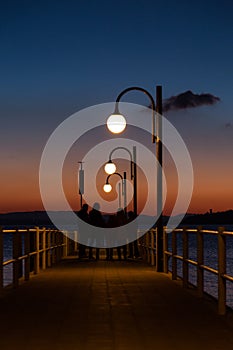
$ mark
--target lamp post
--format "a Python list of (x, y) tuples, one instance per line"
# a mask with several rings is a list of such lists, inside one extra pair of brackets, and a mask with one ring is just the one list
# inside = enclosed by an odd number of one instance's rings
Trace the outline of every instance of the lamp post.
[(79, 186), (80, 202), (80, 206), (82, 209), (82, 199), (84, 192), (84, 177), (83, 162), (81, 161), (77, 162), (80, 164), (79, 177)]
[[(123, 178), (122, 175), (120, 173), (114, 172), (113, 174), (109, 174), (107, 177), (105, 185), (103, 187), (104, 191), (107, 193), (111, 192), (112, 188), (111, 184), (109, 182), (110, 177), (114, 175), (116, 175), (120, 177), (122, 181), (122, 194), (124, 197), (124, 209), (125, 215), (127, 212), (127, 200), (126, 183), (126, 172), (123, 173)], [(119, 207), (121, 207), (121, 195), (120, 186), (119, 189)]]
[(112, 161), (112, 156), (115, 151), (121, 149), (127, 151), (130, 157), (130, 163), (131, 161), (130, 168), (131, 176), (131, 180), (133, 180), (133, 192), (134, 190), (133, 203), (134, 212), (135, 218), (137, 215), (137, 174), (136, 155), (136, 146), (133, 146), (133, 153), (131, 153), (129, 149), (125, 147), (121, 146), (115, 148), (110, 152), (109, 156), (109, 160), (108, 163), (105, 164), (105, 172), (108, 174), (112, 174), (116, 172), (116, 166)]
[[(123, 132), (126, 126), (126, 120), (124, 116), (120, 113), (119, 108), (119, 103), (123, 95), (131, 91), (135, 90), (139, 91), (143, 93), (149, 97), (151, 103), (152, 113), (152, 143), (156, 143), (156, 157), (158, 162), (160, 166), (157, 166), (157, 213), (160, 213), (156, 224), (157, 228), (156, 243), (156, 269), (159, 273), (163, 271), (163, 236), (162, 197), (162, 140), (161, 142), (162, 136), (162, 86), (156, 86), (156, 104), (154, 99), (150, 93), (146, 90), (140, 87), (134, 87), (136, 86), (127, 88), (121, 92), (118, 96), (116, 100), (114, 113), (108, 117), (107, 122), (107, 126), (110, 132), (117, 134)], [(156, 116), (156, 136), (155, 133), (155, 114)]]

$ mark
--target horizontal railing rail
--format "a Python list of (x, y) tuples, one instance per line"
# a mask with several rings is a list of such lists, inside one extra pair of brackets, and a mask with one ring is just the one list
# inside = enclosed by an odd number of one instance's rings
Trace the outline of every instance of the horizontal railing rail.
[(142, 236), (140, 235), (142, 234), (140, 228), (138, 231), (138, 235), (142, 237), (138, 238), (138, 246), (140, 253), (140, 255), (144, 261), (152, 265), (153, 266), (155, 266), (156, 248), (156, 229), (152, 229), (147, 232)]
[[(227, 281), (233, 283), (233, 276), (227, 273), (226, 239), (228, 237), (233, 237), (233, 232), (225, 230), (223, 227), (219, 227), (218, 230), (209, 230), (199, 227), (196, 229), (180, 228), (173, 230), (167, 230), (165, 226), (163, 243), (164, 247), (163, 259), (164, 263), (164, 272), (167, 273), (171, 272), (171, 276), (173, 280), (182, 279), (183, 287), (187, 288), (192, 284), (189, 281), (189, 267), (192, 266), (196, 268), (196, 285), (198, 297), (203, 297), (204, 293), (204, 285), (205, 279), (204, 272), (206, 271), (216, 276), (218, 281), (217, 293), (218, 305), (218, 313), (222, 315), (226, 314), (227, 304), (226, 306)], [(155, 265), (156, 245), (156, 229), (152, 229), (145, 234), (139, 241), (140, 246), (144, 260), (151, 264), (153, 266)], [(204, 238), (204, 237), (213, 235), (217, 237), (216, 259), (215, 264), (217, 266), (211, 267), (204, 263)], [(195, 251), (192, 251), (192, 258), (190, 257), (189, 240), (192, 235), (196, 235), (196, 244)], [(181, 261), (182, 265), (181, 275), (178, 277), (178, 261)], [(181, 235), (181, 243), (178, 251), (178, 235)], [(170, 250), (168, 246), (169, 237), (170, 239)], [(170, 267), (169, 266), (169, 260), (171, 260)]]
[[(170, 273), (173, 280), (181, 279), (184, 287), (187, 288), (192, 284), (189, 281), (189, 270), (190, 266), (196, 267), (196, 287), (198, 296), (203, 297), (204, 293), (205, 271), (217, 276), (218, 284), (218, 314), (225, 315), (227, 307), (226, 303), (227, 281), (233, 283), (233, 276), (227, 273), (226, 238), (233, 237), (233, 232), (227, 231), (221, 226), (216, 230), (208, 230), (198, 227), (197, 229), (181, 228), (173, 230), (168, 230), (164, 227), (163, 244), (163, 251), (164, 273)], [(11, 265), (12, 267), (12, 283), (13, 287), (17, 287), (20, 279), (29, 280), (31, 273), (36, 274), (58, 262), (63, 258), (76, 253), (78, 249), (77, 237), (79, 233), (73, 232), (71, 236), (64, 232), (59, 231), (55, 229), (42, 228), (36, 227), (37, 228), (17, 229), (0, 229), (0, 289), (4, 288), (4, 268)], [(151, 229), (141, 237), (139, 230), (138, 246), (140, 254), (144, 261), (154, 266), (156, 261), (156, 229)], [(217, 245), (215, 267), (205, 264), (204, 255), (204, 237), (213, 235), (217, 237)], [(12, 234), (12, 250), (10, 259), (4, 261), (4, 235)], [(190, 237), (195, 235), (196, 246), (190, 257), (189, 241)], [(182, 262), (182, 267), (180, 275), (178, 275), (178, 261)], [(181, 235), (180, 242), (178, 247), (178, 235)]]
[[(197, 267), (197, 278), (196, 283), (198, 296), (202, 297), (204, 293), (204, 270), (217, 276), (218, 280), (218, 313), (222, 315), (226, 314), (226, 281), (233, 282), (233, 276), (227, 274), (226, 268), (227, 264), (226, 247), (226, 236), (233, 236), (233, 232), (226, 231), (223, 227), (219, 227), (218, 230), (205, 230), (200, 227), (196, 229), (186, 229), (188, 228), (179, 229), (168, 232), (164, 231), (164, 272), (168, 272), (168, 260), (170, 256), (172, 260), (172, 278), (177, 280), (177, 266), (176, 262), (178, 258), (183, 262), (182, 275), (183, 286), (188, 288), (189, 282), (189, 264)], [(217, 269), (204, 264), (204, 235), (213, 235), (217, 236), (217, 254), (216, 259)], [(189, 240), (190, 234), (196, 234), (196, 260), (190, 259), (189, 256)], [(182, 242), (183, 252), (182, 256), (177, 256), (177, 235), (181, 233), (182, 235)], [(172, 234), (172, 251), (168, 251), (168, 235)]]
[[(29, 280), (31, 274), (38, 274), (40, 271), (50, 267), (75, 250), (74, 241), (68, 238), (67, 234), (56, 229), (34, 227), (36, 228), (16, 229), (4, 229), (0, 228), (0, 291), (5, 287), (4, 278), (4, 268), (12, 265), (12, 277), (10, 285), (16, 288), (19, 284), (19, 279)], [(5, 260), (4, 253), (4, 238), (11, 233), (12, 237), (10, 241), (10, 246), (6, 247), (10, 252), (11, 259)]]

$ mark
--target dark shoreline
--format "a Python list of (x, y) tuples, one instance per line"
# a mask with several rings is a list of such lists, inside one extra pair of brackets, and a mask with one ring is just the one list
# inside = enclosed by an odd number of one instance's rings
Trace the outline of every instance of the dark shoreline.
[[(14, 212), (10, 213), (0, 214), (0, 226), (14, 225), (41, 226), (49, 226), (53, 227), (54, 226), (49, 217), (46, 211), (35, 211), (31, 212)], [(181, 226), (188, 225), (233, 225), (233, 210), (226, 210), (228, 211), (199, 214), (186, 214), (180, 224)], [(165, 226), (168, 221), (169, 217), (164, 215), (163, 220)], [(58, 215), (63, 212), (57, 212), (57, 216)]]

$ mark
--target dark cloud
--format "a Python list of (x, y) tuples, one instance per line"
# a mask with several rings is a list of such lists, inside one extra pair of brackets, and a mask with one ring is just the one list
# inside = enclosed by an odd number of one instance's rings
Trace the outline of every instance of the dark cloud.
[(208, 93), (199, 94), (195, 94), (191, 91), (189, 90), (185, 92), (175, 96), (173, 96), (167, 99), (163, 102), (163, 111), (176, 110), (189, 108), (193, 108), (204, 105), (212, 105), (221, 100), (220, 99), (220, 98)]
[(227, 122), (229, 123), (225, 123), (225, 128), (232, 128), (233, 126), (231, 122)]

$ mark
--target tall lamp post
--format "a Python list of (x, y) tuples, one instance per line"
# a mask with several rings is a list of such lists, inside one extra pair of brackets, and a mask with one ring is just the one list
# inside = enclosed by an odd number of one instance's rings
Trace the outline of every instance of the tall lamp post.
[[(136, 86), (127, 88), (121, 92), (118, 96), (116, 100), (114, 113), (108, 117), (107, 122), (107, 126), (110, 131), (117, 134), (123, 132), (126, 126), (126, 120), (124, 116), (120, 113), (119, 108), (119, 103), (122, 97), (127, 93), (134, 90), (140, 91), (149, 97), (151, 103), (152, 113), (152, 143), (156, 143), (156, 157), (158, 162), (160, 166), (157, 166), (157, 213), (161, 213), (160, 214), (157, 221), (156, 250), (156, 269), (159, 273), (163, 271), (163, 218), (162, 207), (163, 203), (162, 196), (162, 135), (162, 86), (156, 86), (156, 104), (154, 99), (150, 93), (146, 90), (140, 87), (134, 87)], [(155, 121), (156, 123), (156, 135), (155, 132)]]
[(133, 189), (134, 193), (133, 198), (133, 205), (135, 218), (137, 215), (137, 174), (136, 155), (136, 146), (133, 146), (133, 153), (131, 153), (129, 149), (125, 147), (121, 146), (120, 146), (115, 148), (110, 152), (109, 156), (109, 160), (108, 163), (105, 164), (105, 172), (108, 174), (112, 174), (116, 172), (116, 167), (115, 163), (112, 162), (112, 156), (115, 151), (121, 149), (127, 151), (130, 157), (130, 161), (131, 163), (130, 168), (131, 176), (131, 180), (133, 180)]
[(80, 202), (80, 206), (82, 209), (82, 200), (84, 192), (84, 177), (83, 162), (81, 161), (77, 162), (80, 164), (79, 177), (79, 186)]
[[(112, 188), (111, 184), (109, 182), (110, 177), (114, 175), (116, 175), (120, 177), (122, 181), (122, 194), (124, 198), (124, 209), (125, 215), (127, 212), (127, 200), (126, 183), (126, 172), (123, 173), (123, 178), (122, 175), (119, 173), (115, 172), (113, 173), (108, 175), (106, 181), (105, 185), (103, 187), (104, 191), (107, 193), (111, 192)], [(121, 194), (119, 190), (119, 207), (121, 207), (121, 200), (120, 202)]]

